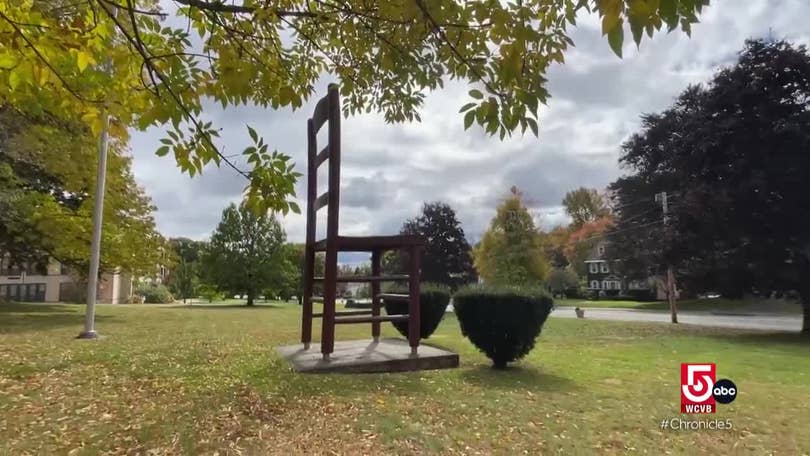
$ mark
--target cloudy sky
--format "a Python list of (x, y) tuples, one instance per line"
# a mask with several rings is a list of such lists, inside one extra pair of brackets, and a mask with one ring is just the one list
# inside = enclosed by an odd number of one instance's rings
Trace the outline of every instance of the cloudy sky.
[[(424, 201), (443, 200), (455, 208), (470, 241), (478, 240), (499, 201), (514, 184), (525, 193), (539, 225), (547, 228), (568, 222), (559, 204), (566, 191), (581, 186), (603, 188), (622, 173), (617, 164), (620, 143), (638, 128), (640, 113), (663, 110), (686, 85), (707, 80), (720, 67), (734, 61), (746, 38), (772, 36), (810, 45), (810, 3), (806, 0), (714, 0), (693, 30), (691, 39), (679, 31), (643, 41), (640, 50), (631, 43), (625, 44), (624, 59), (617, 58), (600, 35), (597, 17), (582, 18), (571, 34), (576, 46), (567, 53), (565, 65), (554, 67), (549, 75), (550, 103), (542, 111), (539, 138), (518, 135), (503, 141), (489, 137), (475, 127), (465, 132), (458, 108), (467, 102), (467, 87), (455, 85), (429, 95), (421, 115), (422, 123), (387, 125), (376, 115), (353, 116), (343, 122), (343, 156), (340, 230), (342, 235), (395, 234), (405, 219), (416, 215)], [(193, 179), (181, 174), (170, 157), (159, 158), (153, 154), (159, 145), (160, 130), (133, 135), (134, 174), (158, 207), (157, 224), (163, 235), (204, 239), (212, 233), (226, 204), (239, 200), (245, 181), (228, 168), (211, 168)], [(216, 107), (205, 112), (223, 131), (224, 154), (236, 154), (247, 146), (246, 124), (250, 124), (274, 146), (291, 155), (303, 173), (306, 160), (305, 121), (313, 109), (312, 104), (299, 111), (273, 111), (250, 107), (222, 110)], [(292, 215), (283, 220), (290, 241), (303, 241), (305, 227), (304, 216)], [(299, 201), (304, 194), (305, 180), (298, 183)]]

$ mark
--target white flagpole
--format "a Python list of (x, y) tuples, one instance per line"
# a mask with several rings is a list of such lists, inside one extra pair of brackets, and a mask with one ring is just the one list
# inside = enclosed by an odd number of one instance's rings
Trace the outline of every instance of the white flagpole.
[[(99, 337), (95, 329), (95, 312), (97, 296), (100, 258), (100, 247), (102, 232), (103, 210), (107, 167), (108, 145), (108, 134), (110, 117), (105, 105), (102, 111), (102, 128), (100, 136), (98, 153), (99, 159), (97, 172), (96, 197), (94, 204), (93, 225), (93, 231), (91, 243), (91, 255), (88, 276), (86, 308), (84, 330), (79, 334), (78, 339), (95, 339)], [(117, 9), (113, 6), (112, 14), (117, 14)], [(107, 63), (108, 68), (112, 64), (108, 58)]]
[(94, 339), (98, 337), (94, 325), (98, 283), (103, 212), (108, 149), (108, 138), (109, 116), (104, 109), (101, 135), (99, 143), (99, 160), (97, 174), (97, 180), (96, 197), (94, 206), (93, 225), (94, 223), (91, 245), (91, 254), (88, 279), (86, 309), (84, 331), (79, 334), (78, 339)]

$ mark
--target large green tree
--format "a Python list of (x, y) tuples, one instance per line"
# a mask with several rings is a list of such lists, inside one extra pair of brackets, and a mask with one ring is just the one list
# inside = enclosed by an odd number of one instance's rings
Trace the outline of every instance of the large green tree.
[(212, 235), (208, 248), (203, 255), (203, 269), (206, 281), (231, 294), (243, 294), (247, 296), (247, 305), (252, 306), (258, 293), (270, 286), (279, 267), (277, 263), (284, 262), (283, 247), (287, 235), (276, 218), (266, 213), (258, 214), (246, 205), (231, 204), (222, 212), (222, 219)]
[(596, 189), (581, 187), (577, 189), (567, 192), (562, 202), (567, 214), (572, 218), (572, 225), (576, 228), (581, 226), (586, 223), (592, 222), (608, 215), (610, 211), (603, 196), (599, 194)]
[[(9, 252), (16, 258), (34, 260), (38, 257), (51, 256), (85, 274), (88, 267), (96, 182), (95, 178), (97, 158), (95, 142), (81, 123), (57, 121), (47, 117), (29, 115), (7, 106), (0, 108), (0, 250)], [(154, 209), (150, 200), (137, 185), (131, 171), (131, 163), (125, 141), (118, 140), (111, 142), (104, 211), (104, 228), (101, 247), (101, 270), (121, 269), (137, 274), (154, 274), (158, 265), (163, 262), (165, 242), (156, 229), (152, 214)]]
[(173, 295), (184, 300), (196, 297), (198, 293), (201, 280), (201, 276), (200, 263), (202, 254), (207, 248), (207, 243), (204, 241), (196, 241), (186, 238), (174, 238), (169, 240), (169, 245), (172, 251), (171, 266), (168, 277), (168, 285)]
[[(433, 202), (423, 204), (422, 213), (417, 217), (406, 221), (399, 234), (420, 236), (426, 244), (421, 259), (421, 281), (445, 285), (456, 290), (459, 286), (477, 281), (477, 275), (473, 266), (471, 246), (466, 239), (463, 229), (453, 209), (448, 204), (440, 202)], [(407, 265), (407, 254), (386, 255), (384, 269), (388, 271), (404, 272), (408, 270)]]
[[(302, 269), (304, 250), (304, 246), (301, 244), (286, 243), (281, 248), (280, 253), (276, 256), (277, 260), (273, 264), (271, 277), (266, 289), (264, 291), (266, 297), (269, 296), (278, 297), (285, 301), (289, 300), (292, 296), (297, 296), (301, 299), (303, 288), (303, 269)], [(323, 274), (322, 268), (319, 273)]]
[[(621, 161), (632, 173), (612, 184), (619, 206), (616, 235), (625, 257), (645, 266), (651, 264), (675, 264), (683, 277), (693, 279), (698, 287), (716, 289), (729, 282), (739, 291), (798, 290), (805, 309), (804, 331), (810, 331), (810, 199), (806, 188), (810, 178), (810, 54), (804, 46), (793, 46), (785, 41), (748, 41), (735, 64), (718, 72), (707, 85), (690, 87), (663, 113), (643, 116), (642, 130), (624, 144)], [(667, 191), (670, 197), (668, 225), (661, 224), (661, 213), (653, 199), (654, 193)]]
[[(283, 250), (284, 261), (286, 262), (283, 274), (277, 274), (273, 280), (273, 284), (269, 290), (281, 296), (286, 296), (290, 289), (292, 290), (290, 296), (295, 295), (300, 305), (303, 301), (304, 254), (305, 252), (305, 244), (289, 243), (284, 245)], [(325, 261), (323, 253), (315, 254), (314, 275), (317, 277), (323, 277), (324, 273)], [(314, 295), (318, 296), (322, 295), (320, 288), (320, 283), (314, 283)], [(284, 294), (279, 290), (284, 290)]]
[(339, 82), (346, 114), (377, 110), (391, 123), (418, 119), (426, 91), (442, 88), (446, 81), (456, 79), (470, 83), (469, 102), (462, 107), (465, 128), (475, 123), (494, 135), (530, 130), (537, 135), (538, 108), (548, 100), (546, 73), (551, 64), (561, 63), (570, 44), (569, 29), (584, 10), (598, 13), (609, 45), (620, 56), (626, 29), (637, 43), (660, 28), (689, 30), (708, 0), (527, 0), (516, 2), (438, 0), (434, 1), (286, 0), (177, 0), (165, 11), (156, 0), (22, 0), (0, 2), (0, 104), (61, 119), (79, 119), (95, 136), (102, 130), (106, 113), (112, 117), (112, 135), (123, 139), (130, 128), (164, 127), (167, 131), (157, 154), (173, 156), (180, 169), (194, 176), (208, 164), (226, 165), (247, 179), (247, 200), (255, 209), (298, 210), (291, 198), (298, 175), (286, 154), (274, 152), (270, 144), (249, 129), (252, 145), (242, 152), (250, 167), (239, 167), (220, 151), (219, 127), (200, 117), (205, 99), (226, 106), (252, 104), (270, 108), (299, 108), (316, 95), (314, 86), (321, 77)]
[(497, 209), (497, 213), (492, 220), (488, 229), (474, 250), (475, 268), (487, 284), (504, 285), (536, 286), (544, 282), (549, 271), (549, 266), (545, 257), (541, 234), (537, 230), (531, 215), (523, 202), (521, 193), (513, 187), (510, 194)]

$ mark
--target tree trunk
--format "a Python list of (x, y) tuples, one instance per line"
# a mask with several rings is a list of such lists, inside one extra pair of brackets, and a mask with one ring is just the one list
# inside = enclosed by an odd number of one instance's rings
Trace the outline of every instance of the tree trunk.
[(810, 335), (810, 284), (804, 283), (799, 286), (799, 297), (803, 310), (803, 322), (802, 333), (805, 335)]
[(799, 297), (803, 310), (803, 322), (802, 333), (806, 335), (810, 335), (810, 261), (803, 257), (803, 261), (799, 261), (799, 283), (798, 287)]
[(798, 290), (799, 294), (799, 298), (803, 309), (803, 322), (802, 333), (806, 335), (810, 335), (810, 282), (809, 284), (806, 278), (805, 281), (799, 285)]
[(247, 296), (247, 301), (246, 305), (249, 306), (253, 306), (254, 304), (254, 292), (251, 290), (249, 290)]

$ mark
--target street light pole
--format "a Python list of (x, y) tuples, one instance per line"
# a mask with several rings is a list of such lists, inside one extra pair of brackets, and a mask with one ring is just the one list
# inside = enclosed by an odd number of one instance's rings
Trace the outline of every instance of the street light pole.
[(100, 247), (102, 231), (103, 211), (107, 165), (109, 116), (105, 108), (102, 113), (102, 129), (99, 142), (97, 179), (96, 186), (96, 197), (94, 205), (93, 225), (93, 233), (91, 243), (91, 256), (88, 276), (86, 310), (84, 329), (79, 335), (78, 339), (96, 339), (98, 335), (94, 326), (96, 301), (97, 297), (100, 256)]

